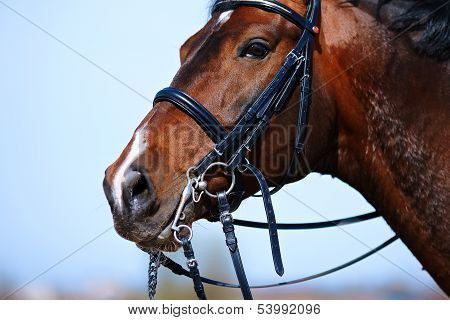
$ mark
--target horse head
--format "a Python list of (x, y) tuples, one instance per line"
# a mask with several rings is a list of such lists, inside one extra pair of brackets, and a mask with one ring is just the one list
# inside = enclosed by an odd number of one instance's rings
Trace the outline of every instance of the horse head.
[[(170, 86), (182, 90), (202, 103), (226, 129), (232, 128), (242, 114), (258, 97), (274, 76), (300, 37), (303, 30), (291, 22), (279, 15), (252, 7), (239, 7), (232, 10), (215, 12), (205, 26), (183, 44), (180, 50), (181, 66)], [(107, 169), (104, 183), (105, 191), (112, 209), (116, 229), (121, 236), (143, 245), (172, 250), (176, 248), (168, 228), (185, 182), (186, 171), (203, 157), (214, 145), (208, 137), (195, 123), (192, 119), (168, 102), (158, 102), (137, 128), (130, 142), (118, 159)], [(265, 175), (271, 185), (275, 185), (282, 180), (292, 158), (298, 118), (299, 98), (299, 84), (281, 111), (273, 117), (260, 142), (247, 156)], [(325, 103), (314, 103), (319, 106), (311, 112), (309, 126), (319, 129), (312, 136), (308, 131), (307, 154), (299, 164), (291, 180), (298, 180), (331, 153), (327, 151), (331, 140), (333, 112)], [(214, 200), (205, 199), (198, 204), (186, 206), (188, 224), (196, 220), (214, 215)], [(217, 175), (208, 181), (208, 189), (212, 192), (225, 188), (229, 182), (227, 175)], [(256, 182), (249, 177), (244, 177), (245, 198), (256, 192)], [(306, 6), (304, 2), (283, 1), (298, 13), (305, 14)], [(323, 95), (315, 101), (324, 100)]]
[[(273, 11), (244, 5), (213, 11), (211, 18), (203, 28), (183, 44), (180, 50), (181, 67), (170, 85), (197, 100), (228, 132), (236, 126), (245, 112), (258, 101), (306, 30), (317, 32), (311, 53), (313, 64), (312, 73), (311, 109), (300, 160), (293, 162), (297, 155), (293, 147), (298, 139), (299, 110), (304, 83), (298, 78), (284, 101), (281, 109), (271, 116), (265, 131), (245, 156), (245, 160), (259, 168), (271, 186), (299, 180), (311, 171), (335, 175), (356, 188), (371, 202), (435, 278), (448, 291), (450, 287), (448, 273), (450, 262), (448, 243), (448, 179), (449, 173), (448, 148), (442, 153), (442, 145), (448, 145), (448, 92), (438, 85), (448, 88), (448, 37), (443, 36), (448, 27), (448, 3), (443, 1), (411, 1), (412, 6), (396, 19), (404, 7), (394, 8), (387, 18), (395, 20), (391, 29), (375, 20), (386, 1), (379, 1), (377, 7), (370, 1), (354, 1), (345, 2), (324, 0), (321, 8), (320, 33), (316, 25), (300, 27), (295, 21)], [(172, 233), (171, 226), (190, 169), (216, 147), (210, 137), (191, 117), (165, 98), (157, 102), (135, 131), (131, 140), (120, 156), (106, 171), (104, 189), (111, 207), (117, 232), (140, 246), (168, 251), (177, 249), (179, 245)], [(184, 224), (189, 225), (202, 218), (213, 219), (217, 214), (215, 197), (203, 197), (197, 201), (190, 201), (183, 210)], [(211, 194), (230, 188), (230, 173), (220, 170), (207, 178), (207, 189)], [(244, 172), (241, 177), (242, 193), (241, 200), (259, 190), (257, 180)], [(308, 15), (308, 5), (316, 1), (282, 0), (281, 4), (304, 16)], [(432, 117), (436, 126), (424, 126)], [(411, 49), (411, 44), (417, 44), (420, 54)], [(273, 0), (260, 0), (263, 4)], [(397, 35), (393, 29), (402, 30)]]

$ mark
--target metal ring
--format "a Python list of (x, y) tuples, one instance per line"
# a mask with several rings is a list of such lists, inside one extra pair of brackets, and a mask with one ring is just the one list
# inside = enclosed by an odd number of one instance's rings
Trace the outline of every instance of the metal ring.
[[(226, 168), (227, 168), (227, 164), (222, 162), (215, 162), (208, 166), (207, 168), (203, 173), (200, 178), (200, 181), (203, 181), (206, 173), (212, 168), (216, 166), (220, 166)], [(231, 172), (231, 177), (232, 179), (231, 184), (227, 191), (225, 192), (227, 196), (232, 190), (233, 190), (235, 185), (236, 179), (234, 171)], [(207, 195), (213, 198), (217, 198), (217, 195), (211, 193), (206, 189), (204, 190)]]
[(193, 236), (193, 232), (191, 228), (189, 226), (185, 225), (179, 225), (178, 227), (177, 225), (177, 230), (174, 230), (174, 237), (176, 241), (180, 244), (182, 244), (182, 241), (178, 238), (177, 234), (179, 233), (182, 228), (186, 228), (189, 232), (188, 241), (191, 241)]

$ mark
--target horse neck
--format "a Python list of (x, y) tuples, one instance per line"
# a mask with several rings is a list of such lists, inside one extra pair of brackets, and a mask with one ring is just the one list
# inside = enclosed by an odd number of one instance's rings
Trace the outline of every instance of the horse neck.
[(450, 169), (448, 162), (449, 155), (448, 145), (449, 129), (448, 91), (437, 83), (448, 87), (448, 65), (417, 56), (402, 39), (385, 45), (391, 35), (383, 26), (374, 24), (373, 17), (358, 9), (338, 10), (326, 2), (322, 11), (322, 33), (320, 41), (320, 53), (314, 61), (319, 85), (332, 79), (325, 89), (334, 102), (338, 135), (336, 175), (360, 191), (371, 204), (376, 208), (444, 290), (450, 293), (450, 250), (449, 231), (450, 219), (447, 213)]

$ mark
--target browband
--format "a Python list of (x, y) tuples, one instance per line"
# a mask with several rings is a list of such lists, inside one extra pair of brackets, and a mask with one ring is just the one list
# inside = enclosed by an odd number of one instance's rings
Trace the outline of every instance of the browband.
[[(212, 10), (212, 13), (216, 12), (221, 11), (221, 12), (229, 10), (234, 9), (240, 6), (246, 6), (255, 7), (267, 11), (271, 12), (276, 13), (282, 16), (286, 19), (295, 24), (300, 28), (305, 29), (313, 33), (318, 33), (319, 31), (318, 27), (313, 23), (312, 23), (287, 6), (280, 2), (271, 0), (223, 0), (216, 2)], [(317, 18), (311, 21), (316, 22)], [(312, 1), (314, 6), (314, 2), (316, 1)]]

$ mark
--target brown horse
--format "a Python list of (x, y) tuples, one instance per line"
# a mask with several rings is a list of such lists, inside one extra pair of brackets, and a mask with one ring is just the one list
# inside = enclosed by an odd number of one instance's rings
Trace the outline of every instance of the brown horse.
[[(450, 110), (449, 65), (450, 47), (449, 24), (450, 6), (448, 1), (437, 0), (415, 1), (352, 1), (322, 0), (321, 31), (314, 48), (312, 100), (305, 156), (291, 182), (301, 179), (311, 171), (333, 175), (353, 186), (375, 207), (446, 293), (450, 293), (450, 218), (448, 212), (450, 193)], [(191, 118), (167, 102), (160, 102), (152, 109), (136, 130), (130, 142), (116, 162), (107, 169), (104, 188), (111, 207), (117, 232), (123, 237), (145, 247), (175, 251), (178, 247), (169, 229), (174, 211), (185, 183), (185, 171), (205, 155), (214, 145)], [(226, 127), (232, 127), (246, 106), (255, 100), (274, 75), (300, 36), (300, 30), (281, 16), (252, 7), (240, 7), (232, 11), (214, 13), (208, 23), (182, 46), (180, 52), (181, 66), (171, 85), (181, 89), (197, 99)], [(273, 186), (281, 180), (290, 161), (298, 110), (298, 87), (283, 111), (275, 116), (258, 147), (251, 152), (250, 160), (261, 169)], [(189, 204), (185, 209), (187, 223), (210, 217), (216, 207), (205, 198), (198, 204)], [(208, 182), (210, 190), (223, 190), (228, 183), (226, 178), (219, 176)], [(306, 7), (303, 0), (282, 0), (282, 2), (303, 15)], [(256, 181), (247, 177), (244, 182), (247, 197), (256, 191)]]

